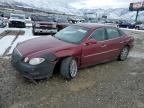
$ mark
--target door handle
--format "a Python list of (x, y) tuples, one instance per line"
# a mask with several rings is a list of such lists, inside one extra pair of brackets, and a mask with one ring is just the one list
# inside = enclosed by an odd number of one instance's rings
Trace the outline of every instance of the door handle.
[(107, 46), (108, 45), (103, 45), (101, 46), (102, 48)]
[(89, 46), (91, 44), (87, 43), (82, 44), (85, 46)]

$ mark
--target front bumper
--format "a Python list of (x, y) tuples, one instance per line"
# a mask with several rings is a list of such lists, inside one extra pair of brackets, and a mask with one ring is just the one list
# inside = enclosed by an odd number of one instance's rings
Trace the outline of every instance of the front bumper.
[(13, 60), (11, 60), (11, 62), (14, 68), (19, 71), (22, 75), (24, 77), (30, 79), (39, 79), (50, 78), (52, 75), (54, 67), (54, 64), (50, 63), (46, 63), (46, 62), (39, 65), (34, 66), (27, 63), (21, 62), (16, 62)]
[(11, 60), (12, 66), (22, 74), (22, 76), (26, 77), (24, 78), (33, 79), (39, 79), (50, 78), (52, 75), (55, 65), (55, 64), (50, 62), (50, 61), (48, 60), (52, 58), (53, 57), (48, 55), (48, 57), (46, 58), (45, 62), (42, 63), (38, 65), (31, 65), (27, 63), (23, 62), (23, 58), (20, 53), (19, 53), (17, 49), (14, 49)]
[(34, 32), (37, 33), (57, 33), (57, 29), (44, 29), (38, 28), (34, 28)]

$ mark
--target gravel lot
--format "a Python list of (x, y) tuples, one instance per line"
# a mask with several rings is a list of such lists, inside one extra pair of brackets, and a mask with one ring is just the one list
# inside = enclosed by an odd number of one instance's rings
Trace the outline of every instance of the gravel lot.
[(37, 85), (36, 85), (25, 80), (21, 77), (21, 75), (13, 69), (10, 63), (10, 59), (0, 58), (0, 108), (144, 108), (144, 65), (143, 67), (144, 61), (144, 33), (142, 32), (128, 31), (124, 31), (130, 35), (134, 36), (136, 41), (135, 42), (135, 46), (127, 60), (123, 62), (119, 61), (114, 61), (107, 63), (98, 65), (80, 70), (78, 75), (74, 80), (68, 81), (62, 78), (59, 74), (55, 74), (51, 79), (39, 81)]

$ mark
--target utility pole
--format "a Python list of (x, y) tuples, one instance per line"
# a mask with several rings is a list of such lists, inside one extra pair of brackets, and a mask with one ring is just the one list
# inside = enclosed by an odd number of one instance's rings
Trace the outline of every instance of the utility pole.
[(139, 12), (139, 10), (137, 10), (135, 21), (136, 23), (138, 18)]

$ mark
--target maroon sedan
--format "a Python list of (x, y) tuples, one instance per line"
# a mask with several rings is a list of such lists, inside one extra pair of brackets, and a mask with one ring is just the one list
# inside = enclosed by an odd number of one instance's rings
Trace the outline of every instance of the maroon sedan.
[(73, 78), (77, 75), (78, 69), (84, 67), (96, 64), (101, 63), (115, 59), (122, 60), (122, 61), (127, 59), (128, 54), (130, 50), (133, 46), (134, 38), (127, 35), (122, 31), (118, 28), (109, 26), (93, 24), (77, 24), (68, 27), (64, 29), (59, 32), (53, 37), (52, 36), (42, 37), (37, 38), (26, 41), (18, 45), (17, 46), (14, 50), (12, 56), (12, 63), (15, 68), (22, 73), (23, 76), (30, 79), (36, 79), (49, 78), (51, 77), (54, 70), (56, 68), (60, 65), (60, 70), (59, 70), (62, 76), (66, 78), (71, 79)]

